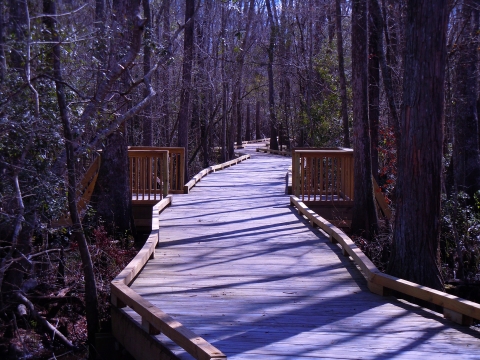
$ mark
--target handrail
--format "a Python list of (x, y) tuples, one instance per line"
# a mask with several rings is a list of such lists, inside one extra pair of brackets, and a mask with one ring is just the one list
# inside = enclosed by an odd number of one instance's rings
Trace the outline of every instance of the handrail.
[(290, 156), (293, 154), (289, 151), (275, 150), (267, 148), (256, 148), (256, 152), (261, 152), (273, 154), (285, 156)]
[(262, 138), (264, 139), (260, 139), (245, 141), (243, 141), (242, 144), (251, 144), (265, 142), (270, 141), (270, 138)]
[(128, 146), (129, 153), (130, 151), (147, 150), (168, 150), (169, 154), (169, 193), (172, 194), (179, 193), (183, 193), (183, 189), (185, 180), (185, 148), (181, 147), (157, 147), (135, 146)]
[(298, 149), (293, 149), (292, 156), (292, 176), (293, 194), (303, 200), (324, 202), (337, 201), (353, 201), (354, 193), (353, 150), (344, 148)]
[(297, 208), (298, 212), (306, 217), (312, 226), (317, 226), (327, 233), (331, 242), (337, 243), (341, 246), (343, 254), (351, 257), (361, 269), (371, 292), (381, 295), (388, 295), (388, 290), (392, 290), (444, 307), (444, 317), (463, 325), (471, 325), (473, 319), (480, 320), (480, 304), (475, 303), (446, 293), (383, 273), (379, 270), (345, 233), (309, 208), (297, 197), (293, 195), (290, 198), (290, 203)]
[[(197, 359), (227, 359), (226, 355), (202, 338), (198, 336), (179, 322), (143, 298), (129, 287), (130, 283), (134, 280), (149, 259), (154, 258), (155, 248), (159, 241), (159, 215), (161, 211), (172, 203), (172, 195), (168, 195), (154, 206), (152, 212), (152, 230), (145, 244), (135, 257), (111, 283), (112, 317), (112, 328), (115, 338), (137, 359), (143, 358), (144, 352), (143, 345), (153, 347), (145, 338), (161, 332)], [(203, 177), (210, 173), (233, 165), (250, 158), (250, 155), (242, 155), (227, 162), (204, 169), (185, 185), (187, 192)], [(121, 326), (123, 317), (131, 320), (121, 308), (128, 306), (141, 316), (141, 331), (133, 327), (129, 330), (125, 330), (125, 326)], [(131, 338), (125, 331), (137, 331), (135, 338), (140, 344), (132, 344)]]
[(156, 203), (168, 195), (169, 181), (168, 166), (169, 154), (169, 150), (137, 150), (128, 152), (129, 162), (129, 169), (130, 187), (132, 194), (132, 201), (139, 203)]
[[(111, 294), (112, 306), (116, 308), (112, 313), (112, 328), (114, 336), (118, 339), (123, 339), (121, 332), (121, 326), (115, 326), (116, 322), (120, 321), (118, 314), (118, 310), (128, 306), (142, 317), (142, 321), (141, 327), (144, 331), (143, 335), (158, 334), (161, 332), (180, 346), (197, 359), (226, 359), (226, 356), (220, 351), (167, 314), (162, 311), (131, 289), (129, 287), (130, 284), (149, 260), (154, 257), (155, 252), (155, 248), (159, 241), (159, 213), (166, 207), (172, 204), (172, 197), (169, 195), (153, 207), (152, 216), (152, 231), (145, 244), (135, 257), (120, 273), (111, 283)], [(124, 341), (123, 346), (135, 357), (140, 359), (141, 350), (137, 344), (128, 341)]]

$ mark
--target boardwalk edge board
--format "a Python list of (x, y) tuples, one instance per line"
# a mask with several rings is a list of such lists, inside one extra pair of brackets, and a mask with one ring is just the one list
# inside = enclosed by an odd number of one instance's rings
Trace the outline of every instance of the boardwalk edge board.
[[(195, 358), (200, 360), (221, 359), (227, 359), (226, 355), (205, 340), (197, 335), (170, 316), (162, 311), (131, 289), (129, 286), (148, 261), (154, 257), (156, 247), (159, 241), (159, 215), (163, 209), (172, 204), (172, 196), (169, 195), (154, 206), (152, 212), (152, 230), (145, 244), (130, 263), (125, 267), (111, 283), (112, 323), (123, 323), (127, 321), (135, 322), (137, 326), (132, 326), (120, 333), (114, 330), (114, 335), (117, 341), (124, 347), (137, 359), (145, 359), (144, 347), (148, 342), (150, 351), (154, 353), (153, 358), (162, 359), (166, 357), (163, 347), (155, 346), (153, 336), (162, 333), (169, 338)], [(142, 318), (140, 325), (134, 319), (127, 317), (119, 310), (128, 306)], [(230, 161), (228, 167), (250, 157), (248, 155), (233, 159), (237, 162)], [(153, 338), (151, 342), (146, 341), (148, 335)], [(143, 331), (143, 335), (139, 335), (139, 331)], [(140, 341), (130, 341), (136, 338)]]
[(268, 154), (272, 154), (286, 156), (290, 156), (292, 155), (291, 151), (287, 151), (275, 150), (267, 148), (256, 148), (256, 152), (262, 152)]
[(367, 281), (369, 289), (373, 293), (384, 296), (389, 295), (392, 290), (444, 307), (444, 317), (462, 325), (470, 326), (473, 319), (480, 320), (480, 304), (424, 286), (386, 274), (382, 273), (355, 244), (344, 232), (317, 214), (306, 206), (297, 196), (290, 195), (290, 204), (296, 207), (299, 213), (307, 218), (312, 226), (320, 228), (327, 233), (332, 243), (337, 243), (341, 246), (343, 254), (351, 257), (360, 268)]

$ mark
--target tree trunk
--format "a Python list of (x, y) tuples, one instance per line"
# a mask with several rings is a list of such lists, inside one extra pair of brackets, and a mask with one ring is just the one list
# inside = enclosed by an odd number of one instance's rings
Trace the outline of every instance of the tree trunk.
[[(178, 117), (178, 147), (185, 147), (185, 159), (189, 159), (188, 146), (189, 124), (188, 118), (189, 112), (192, 71), (194, 47), (194, 20), (195, 0), (185, 0), (185, 18), (184, 41), (184, 53), (182, 73), (182, 88), (180, 97), (180, 101)], [(185, 182), (189, 181), (188, 165), (186, 161), (185, 168)]]
[(89, 354), (89, 358), (95, 358), (95, 335), (99, 328), (99, 316), (96, 284), (92, 261), (80, 218), (77, 210), (76, 187), (76, 175), (75, 167), (76, 159), (74, 153), (74, 139), (71, 128), (71, 124), (62, 76), (61, 54), (60, 41), (58, 34), (56, 15), (56, 7), (55, 0), (44, 0), (44, 13), (54, 15), (45, 19), (46, 26), (51, 29), (52, 36), (52, 40), (55, 44), (53, 48), (53, 63), (56, 91), (61, 120), (63, 127), (67, 157), (68, 191), (67, 195), (70, 214), (73, 226), (73, 234), (78, 244), (79, 249), (82, 262), (85, 284), (85, 298), (88, 340), (90, 349)]
[[(132, 211), (128, 168), (129, 170), (127, 128), (123, 122), (118, 129), (107, 137), (105, 141), (99, 173), (91, 201), (96, 211), (95, 218), (104, 220), (108, 233), (123, 235), (128, 232), (135, 233)], [(113, 48), (118, 47), (140, 50), (139, 44), (132, 43), (136, 41), (126, 29), (132, 29), (140, 11), (140, 0), (130, 1), (123, 0), (114, 2), (112, 9), (115, 21), (112, 26), (115, 30), (114, 38), (112, 44)], [(112, 52), (110, 56), (110, 68), (114, 68), (118, 62), (117, 54)], [(116, 99), (118, 102), (116, 106), (129, 107), (122, 99)], [(124, 87), (124, 92), (128, 86), (124, 77), (123, 84), (116, 84), (117, 88)]]
[[(144, 35), (144, 63), (143, 65), (144, 75), (148, 74), (151, 69), (151, 61), (152, 49), (151, 45), (152, 41), (152, 22), (151, 15), (150, 1), (143, 1), (143, 11), (145, 19), (146, 19)], [(152, 111), (150, 103), (144, 110), (143, 121), (143, 146), (153, 146), (153, 126)], [(148, 96), (148, 88), (145, 88), (144, 93), (144, 97)]]
[(480, 161), (478, 137), (478, 127), (477, 100), (478, 88), (477, 84), (478, 44), (478, 36), (476, 32), (478, 28), (478, 11), (475, 7), (476, 0), (464, 0), (461, 6), (461, 21), (464, 26), (458, 38), (456, 51), (458, 56), (455, 68), (454, 92), (455, 104), (453, 161), (455, 185), (457, 191), (465, 191), (470, 197), (470, 202), (474, 203), (473, 196), (480, 188)]
[(277, 123), (275, 109), (274, 83), (273, 76), (273, 69), (274, 53), (276, 37), (277, 27), (274, 19), (273, 18), (270, 0), (266, 0), (266, 4), (270, 26), (270, 35), (269, 46), (267, 50), (268, 54), (268, 61), (267, 65), (268, 81), (269, 94), (268, 98), (269, 102), (270, 124), (270, 149), (278, 150), (277, 129)]
[(237, 104), (237, 112), (236, 110), (237, 116), (236, 114), (237, 118), (237, 145), (238, 147), (242, 147), (243, 143), (242, 142), (242, 130), (243, 126), (242, 115), (242, 105), (241, 101), (238, 101)]
[(251, 116), (250, 103), (247, 103), (246, 118), (246, 128), (245, 137), (245, 141), (250, 141), (251, 139)]
[(229, 128), (228, 129), (228, 158), (231, 159), (234, 157), (234, 153), (235, 147), (234, 149), (235, 139), (235, 131), (237, 126), (235, 120), (238, 107), (234, 104), (237, 104), (236, 98), (237, 98), (238, 93), (233, 85), (235, 84), (233, 82), (232, 85), (232, 99), (231, 112), (232, 114)]
[(377, 231), (378, 225), (378, 221), (374, 197), (372, 178), (371, 155), (370, 151), (371, 147), (369, 122), (368, 113), (368, 67), (367, 44), (368, 40), (367, 31), (367, 0), (354, 0), (352, 4), (352, 79), (353, 101), (353, 122), (354, 136), (353, 140), (354, 150), (354, 201), (351, 230), (353, 234), (364, 236), (367, 240), (371, 240)]
[(15, 40), (12, 50), (10, 52), (11, 66), (23, 75), (23, 61), (22, 54), (26, 54), (25, 48), (27, 35), (26, 33), (28, 26), (26, 22), (28, 3), (22, 0), (9, 0), (8, 8), (9, 10), (9, 20), (8, 22), (9, 32)]
[(397, 144), (398, 144), (400, 137), (399, 122), (397, 108), (395, 101), (395, 96), (392, 78), (390, 69), (392, 65), (389, 61), (385, 54), (383, 43), (382, 29), (386, 28), (382, 16), (380, 6), (377, 0), (369, 0), (369, 12), (372, 23), (376, 30), (374, 34), (371, 34), (375, 37), (374, 41), (376, 44), (376, 49), (372, 48), (377, 58), (381, 68), (383, 85), (387, 100), (390, 112), (389, 124), (395, 133)]
[[(222, 41), (220, 50), (222, 54), (221, 64), (222, 82), (222, 114), (221, 137), (221, 161), (224, 162), (228, 161), (227, 154), (227, 107), (228, 83), (225, 65), (226, 65), (226, 49), (224, 41)], [(225, 37), (226, 20), (227, 20), (225, 8), (225, 4), (222, 4), (221, 11), (222, 22), (221, 29), (221, 38), (224, 39)]]
[[(170, 126), (170, 78), (170, 72), (169, 67), (161, 67), (159, 77), (163, 82), (162, 87), (167, 90), (161, 93), (162, 101), (161, 111), (163, 123), (163, 130), (165, 142), (163, 145), (168, 147), (172, 143), (173, 133)], [(171, 39), (170, 30), (171, 26), (170, 19), (170, 4), (171, 0), (163, 0), (163, 22), (162, 26), (163, 30), (162, 38), (164, 49), (167, 53), (172, 53), (171, 44)]]
[[(382, 28), (376, 23), (371, 11), (369, 11), (368, 22), (368, 93), (369, 123), (370, 127), (371, 149), (371, 153), (372, 175), (378, 184), (379, 181), (378, 175), (379, 171), (378, 149), (379, 141), (379, 123), (380, 113), (379, 109), (380, 103), (380, 80), (379, 57), (377, 52), (379, 47), (379, 39), (382, 35)], [(372, 8), (370, 5), (369, 10)]]
[(255, 124), (256, 140), (258, 140), (262, 138), (261, 131), (261, 126), (260, 121), (261, 123), (260, 116), (260, 101), (257, 100), (256, 105), (255, 120)]
[(342, 28), (341, 0), (335, 0), (336, 20), (337, 46), (338, 63), (339, 71), (340, 92), (341, 104), (341, 109), (343, 129), (343, 147), (350, 148), (349, 122), (348, 115), (348, 102), (346, 86), (346, 81), (344, 65), (343, 35)]
[(1, 84), (4, 80), (6, 75), (7, 68), (5, 50), (5, 32), (4, 30), (6, 22), (5, 19), (5, 8), (4, 4), (5, 0), (1, 0), (0, 3), (0, 82)]
[(407, 40), (404, 67), (403, 102), (400, 129), (402, 134), (398, 158), (397, 201), (393, 244), (388, 272), (392, 275), (436, 289), (443, 290), (443, 284), (438, 261), (439, 252), (441, 183), (444, 110), (444, 91), (446, 48), (446, 33), (448, 22), (448, 0), (407, 0), (406, 35)]

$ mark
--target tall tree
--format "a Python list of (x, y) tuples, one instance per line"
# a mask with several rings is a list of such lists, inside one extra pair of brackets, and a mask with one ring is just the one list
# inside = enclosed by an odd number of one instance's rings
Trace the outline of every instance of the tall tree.
[(236, 74), (233, 86), (232, 110), (234, 117), (232, 122), (236, 122), (237, 130), (237, 146), (242, 146), (242, 127), (241, 104), (240, 100), (242, 87), (244, 66), (247, 49), (250, 38), (250, 31), (252, 24), (253, 17), (255, 13), (255, 4), (254, 0), (250, 0), (247, 12), (246, 24), (242, 42), (238, 49), (236, 59), (236, 67), (235, 65)]
[[(143, 67), (144, 75), (146, 75), (150, 72), (151, 68), (152, 48), (153, 37), (152, 18), (152, 13), (150, 5), (150, 1), (143, 1), (143, 12), (145, 19), (144, 44), (144, 60)], [(149, 103), (144, 110), (143, 123), (143, 146), (153, 146), (153, 128), (152, 109)], [(148, 88), (144, 88), (144, 96), (148, 96)]]
[[(185, 18), (184, 41), (184, 53), (182, 69), (182, 88), (180, 98), (180, 102), (177, 123), (178, 121), (178, 147), (185, 147), (185, 159), (189, 160), (188, 144), (189, 146), (189, 123), (188, 119), (189, 111), (192, 76), (192, 71), (194, 48), (194, 24), (195, 0), (185, 0)], [(186, 160), (185, 177), (186, 182), (189, 178), (188, 165)]]
[(0, 3), (0, 82), (4, 82), (3, 81), (6, 75), (7, 69), (6, 61), (5, 46), (4, 28), (5, 28), (6, 21), (4, 20), (5, 16), (5, 11), (4, 4), (5, 0), (1, 0)]
[(343, 35), (342, 27), (342, 23), (341, 0), (335, 0), (335, 11), (337, 42), (337, 52), (338, 60), (339, 80), (340, 90), (341, 104), (341, 108), (343, 131), (343, 146), (347, 148), (351, 147), (350, 142), (349, 128), (348, 111), (348, 103), (345, 72), (344, 65)]
[(379, 27), (370, 9), (372, 9), (371, 2), (376, 0), (369, 0), (368, 23), (368, 109), (370, 130), (371, 146), (370, 152), (371, 152), (372, 175), (378, 183), (379, 160), (378, 156), (379, 134), (380, 108), (380, 71), (379, 56), (377, 53), (379, 38), (382, 36), (383, 28)]
[[(162, 67), (158, 78), (162, 80), (162, 86), (165, 90), (161, 92), (161, 103), (162, 101), (161, 112), (164, 137), (165, 141), (164, 146), (170, 146), (173, 135), (173, 130), (171, 134), (170, 121), (170, 116), (171, 96), (168, 88), (170, 84), (170, 67)], [(163, 0), (162, 43), (162, 52), (166, 54), (172, 54), (171, 43), (171, 37), (170, 33), (171, 27), (171, 23), (170, 6), (171, 0)]]
[(407, 0), (405, 35), (407, 39), (404, 64), (403, 101), (400, 129), (401, 133), (400, 147), (398, 155), (397, 203), (395, 217), (395, 227), (391, 257), (388, 270), (390, 274), (436, 289), (444, 289), (438, 261), (438, 253), (440, 230), (440, 214), (444, 105), (444, 89), (446, 50), (446, 35), (448, 20), (448, 0)]
[(257, 139), (257, 140), (262, 138), (261, 131), (261, 126), (260, 121), (261, 123), (260, 116), (260, 110), (261, 106), (260, 101), (257, 100), (256, 102), (255, 113), (255, 139)]
[(99, 328), (99, 315), (96, 283), (93, 266), (86, 238), (77, 208), (76, 169), (76, 159), (74, 145), (75, 140), (72, 128), (63, 78), (63, 72), (61, 58), (61, 44), (57, 22), (56, 0), (44, 0), (44, 12), (52, 16), (45, 17), (45, 22), (52, 35), (52, 40), (54, 44), (52, 51), (53, 68), (58, 106), (64, 134), (66, 151), (67, 155), (68, 201), (70, 215), (73, 226), (73, 234), (78, 245), (82, 263), (85, 282), (85, 303), (87, 323), (87, 332), (89, 347), (89, 359), (95, 359), (95, 335)]
[[(96, 217), (102, 219), (110, 232), (123, 234), (134, 229), (128, 171), (129, 166), (128, 155), (127, 128), (124, 121), (118, 125), (118, 129), (107, 136), (104, 142), (101, 164), (98, 177), (92, 198), (92, 202), (96, 211)], [(144, 21), (140, 17), (140, 10), (141, 0), (128, 1), (122, 0), (113, 3), (112, 12), (114, 35), (111, 45), (108, 69), (114, 69), (118, 66), (119, 54), (113, 49), (127, 49), (126, 54), (131, 53), (130, 60), (118, 75), (121, 81), (111, 84), (116, 86), (115, 92), (127, 94), (130, 86), (129, 79), (126, 75), (126, 69), (130, 68), (141, 47), (141, 39), (144, 27)], [(131, 107), (127, 96), (114, 97), (115, 105), (118, 109)], [(125, 30), (134, 28), (133, 32)], [(116, 114), (112, 116), (121, 117)]]
[(267, 51), (268, 55), (267, 71), (268, 75), (268, 83), (269, 95), (268, 93), (270, 124), (270, 148), (274, 150), (278, 150), (277, 129), (277, 124), (275, 104), (273, 69), (274, 56), (275, 46), (277, 34), (277, 26), (276, 21), (273, 16), (272, 8), (270, 0), (265, 1), (267, 9), (268, 17), (270, 28), (270, 32), (269, 43)]
[(370, 240), (378, 230), (378, 218), (374, 198), (372, 178), (370, 130), (368, 112), (368, 61), (367, 46), (368, 42), (367, 29), (367, 0), (353, 0), (352, 5), (352, 79), (353, 101), (353, 136), (354, 158), (354, 202), (351, 228), (353, 233), (361, 235)]
[(478, 85), (477, 75), (478, 67), (478, 8), (479, 2), (475, 0), (463, 0), (460, 11), (461, 30), (456, 43), (457, 62), (456, 60), (454, 86), (455, 106), (453, 160), (454, 178), (457, 191), (465, 191), (472, 199), (476, 191), (480, 190), (480, 160), (478, 136), (478, 118), (477, 107)]
[(221, 145), (221, 161), (225, 163), (228, 159), (227, 154), (227, 117), (228, 111), (227, 107), (228, 101), (227, 102), (228, 90), (228, 82), (226, 70), (226, 43), (225, 38), (227, 22), (227, 16), (226, 5), (222, 3), (221, 10), (221, 29), (220, 36), (221, 40), (219, 45), (221, 54), (221, 66), (222, 88), (222, 102)]
[(248, 102), (246, 106), (246, 122), (245, 139), (246, 141), (250, 141), (251, 139), (251, 116), (250, 103)]
[(391, 71), (392, 64), (391, 61), (396, 58), (393, 55), (385, 56), (382, 29), (385, 29), (385, 32), (387, 39), (389, 32), (386, 31), (386, 27), (378, 0), (369, 0), (369, 13), (372, 29), (375, 29), (371, 37), (372, 51), (381, 68), (383, 85), (390, 113), (389, 126), (393, 129), (398, 144), (400, 137), (399, 124), (397, 106), (395, 100), (395, 95)]

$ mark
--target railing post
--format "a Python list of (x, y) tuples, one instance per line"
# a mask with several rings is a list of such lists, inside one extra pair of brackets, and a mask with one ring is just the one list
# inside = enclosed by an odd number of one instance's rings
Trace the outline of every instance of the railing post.
[(166, 153), (162, 154), (163, 159), (162, 163), (163, 163), (162, 169), (163, 173), (164, 184), (163, 185), (163, 198), (164, 198), (168, 195), (169, 189), (169, 170), (168, 172), (169, 166), (169, 155), (168, 150)]

